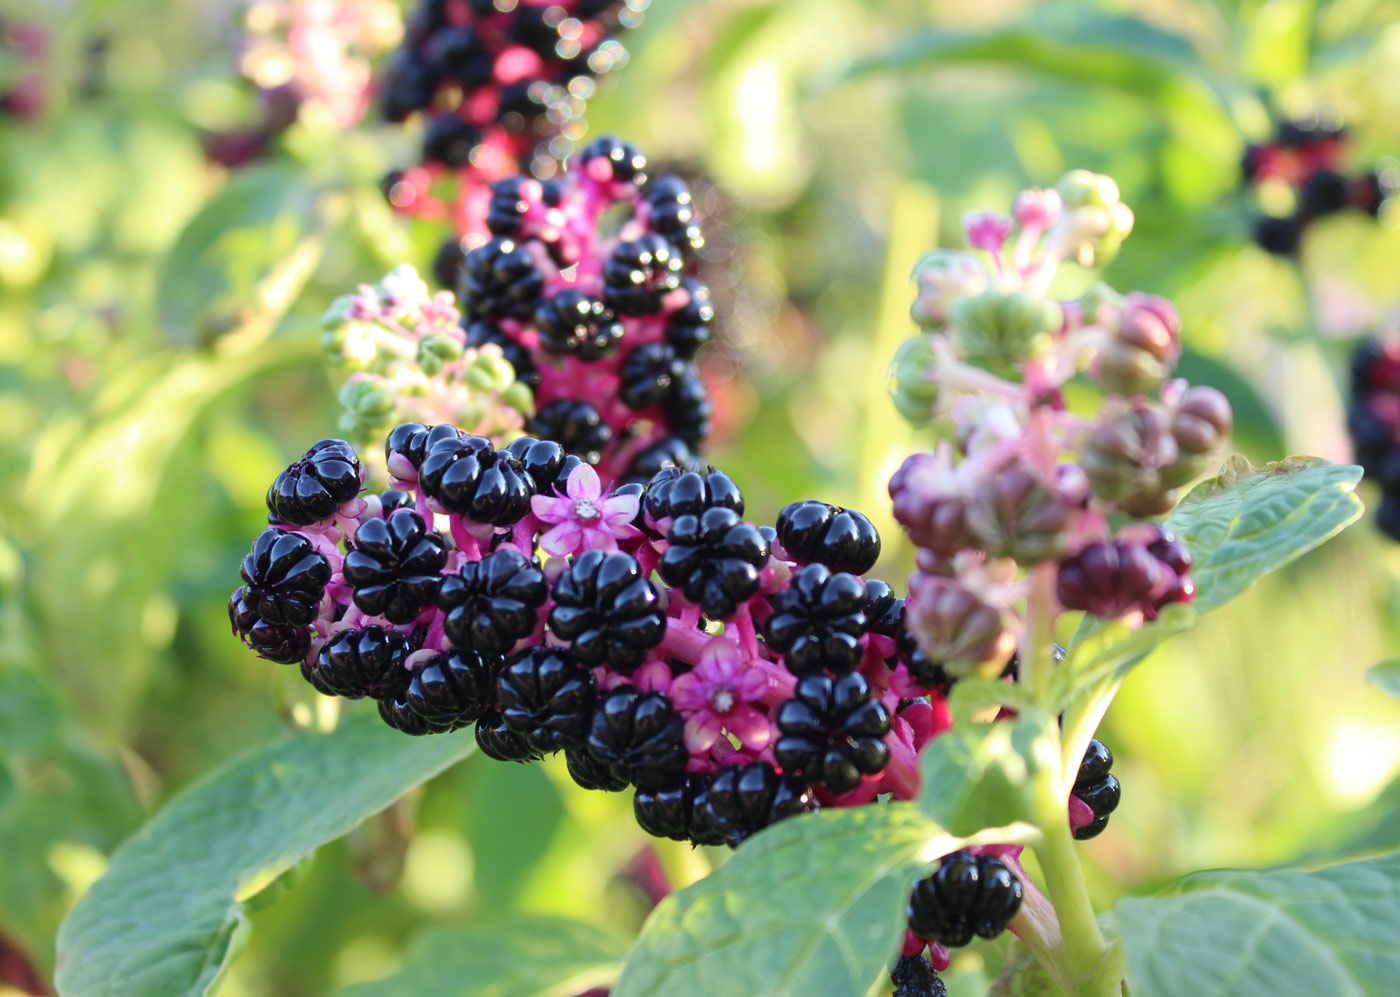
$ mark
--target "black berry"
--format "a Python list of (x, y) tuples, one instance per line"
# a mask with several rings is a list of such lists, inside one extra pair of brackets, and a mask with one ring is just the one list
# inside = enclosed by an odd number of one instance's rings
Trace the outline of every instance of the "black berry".
[(312, 631), (308, 626), (275, 624), (262, 619), (256, 612), (257, 598), (249, 598), (246, 587), (240, 587), (231, 595), (228, 605), (229, 617), (234, 631), (244, 644), (264, 658), (278, 663), (293, 664), (304, 660), (311, 647)]
[(459, 514), (475, 522), (508, 527), (519, 521), (529, 510), (531, 497), (535, 492), (535, 484), (519, 458), (508, 450), (497, 451), (481, 437), (466, 437), (459, 439), (444, 439), (435, 444), (424, 459), (419, 476), (420, 483), (426, 494), (448, 512)]
[[(710, 777), (699, 773), (690, 773), (674, 784), (657, 789), (638, 789), (634, 797), (634, 814), (640, 827), (651, 835), (681, 841), (693, 838), (695, 831), (693, 818), (696, 801), (702, 799), (708, 785)], [(695, 844), (723, 844), (722, 840), (712, 836), (703, 840), (696, 840)]]
[(308, 525), (328, 519), (334, 515), (339, 505), (358, 496), (364, 477), (364, 471), (352, 446), (342, 440), (324, 439), (319, 441), (299, 460), (280, 473), (267, 493), (267, 504), (270, 511), (279, 521), (294, 525)]
[(584, 361), (594, 361), (610, 353), (622, 338), (625, 330), (615, 314), (599, 299), (573, 288), (565, 288), (542, 302), (536, 311), (534, 321), (543, 348), (552, 353), (573, 355)]
[(565, 650), (541, 647), (527, 649), (507, 660), (497, 680), (497, 694), (506, 726), (521, 737), (537, 752), (544, 753), (582, 746), (588, 735), (596, 693), (592, 673)]
[(677, 358), (673, 348), (663, 342), (651, 342), (638, 345), (627, 354), (619, 369), (619, 397), (631, 409), (643, 409), (660, 401), (668, 395), (684, 366)]
[(823, 564), (810, 564), (795, 572), (787, 588), (771, 597), (772, 615), (764, 622), (763, 629), (769, 647), (782, 654), (788, 671), (799, 677), (824, 671), (849, 673), (859, 666), (864, 652), (860, 639), (867, 629), (865, 610), (868, 598), (865, 583), (850, 573), (833, 573)]
[(975, 855), (967, 851), (958, 851), (944, 857), (936, 873), (915, 883), (909, 905), (909, 926), (916, 936), (937, 941), (950, 948), (968, 944), (975, 935), (990, 939), (1003, 932), (1021, 905), (1023, 888), (1019, 880), (1001, 859), (990, 855)]
[(414, 672), (405, 697), (406, 705), (434, 730), (444, 731), (456, 729), (476, 720), (495, 703), (495, 683), (501, 664), (500, 658), (481, 655), (469, 649), (456, 649), (436, 656)]
[(317, 617), (321, 600), (331, 577), (330, 565), (326, 558), (316, 550), (310, 540), (302, 534), (271, 528), (262, 532), (255, 540), (251, 551), (242, 562), (241, 575), (245, 584), (241, 590), (243, 611), (273, 625), (306, 626)]
[(322, 694), (356, 698), (390, 699), (399, 696), (407, 689), (411, 677), (403, 662), (415, 648), (408, 636), (398, 631), (377, 625), (371, 625), (358, 629), (346, 629), (336, 632), (322, 647), (317, 657), (302, 670), (307, 678)]
[(704, 247), (704, 239), (694, 208), (690, 191), (685, 181), (679, 177), (667, 174), (652, 179), (646, 187), (645, 198), (649, 208), (647, 216), (648, 226), (651, 231), (665, 236), (685, 258), (690, 259)]
[(507, 317), (528, 321), (537, 306), (545, 280), (530, 252), (510, 239), (494, 238), (466, 255), (460, 290), (463, 312), (474, 320)]
[(646, 181), (646, 158), (639, 149), (612, 136), (602, 136), (590, 143), (577, 153), (577, 160), (588, 173), (588, 167), (596, 161), (603, 160), (609, 164), (614, 182), (641, 184)]
[(710, 467), (700, 470), (691, 469), (682, 462), (660, 470), (648, 483), (643, 504), (646, 514), (653, 520), (659, 522), (685, 515), (700, 515), (710, 508), (726, 508), (741, 516), (744, 510), (743, 496), (736, 484), (723, 472)]
[(555, 604), (549, 615), (549, 625), (554, 634), (570, 644), (576, 658), (590, 667), (607, 663), (613, 670), (630, 675), (644, 660), (649, 650), (659, 644), (667, 629), (663, 604), (655, 586), (645, 575), (636, 559), (625, 553), (606, 554), (600, 550), (590, 550), (577, 557), (557, 579), (553, 592)]
[(626, 482), (644, 485), (653, 479), (657, 473), (666, 468), (687, 466), (695, 457), (684, 441), (672, 436), (664, 436), (649, 444), (634, 455), (626, 477)]
[(878, 559), (881, 548), (879, 533), (864, 514), (816, 500), (804, 500), (789, 504), (780, 511), (777, 524), (779, 542), (790, 557), (801, 563), (822, 563), (833, 570), (862, 574), (871, 569)]
[(821, 784), (838, 795), (852, 791), (860, 784), (862, 776), (878, 774), (889, 761), (889, 749), (883, 739), (890, 731), (890, 714), (880, 702), (871, 699), (868, 683), (858, 671), (835, 678), (824, 675), (809, 675), (798, 682), (793, 698), (780, 705), (776, 720), (781, 735), (774, 746), (775, 757), (785, 772), (792, 772), (810, 784)]
[(412, 509), (399, 508), (386, 519), (369, 519), (354, 534), (353, 548), (346, 556), (343, 568), (345, 580), (353, 589), (353, 601), (365, 613), (374, 616), (382, 615), (392, 623), (405, 624), (412, 622), (423, 609), (435, 601), (441, 580), (440, 572), (446, 561), (446, 546), (441, 536), (428, 528), (422, 516)]
[(1292, 256), (1297, 254), (1301, 240), (1302, 224), (1299, 218), (1293, 217), (1261, 216), (1255, 220), (1253, 239), (1264, 250), (1272, 255), (1285, 256)]
[(557, 442), (569, 452), (581, 455), (594, 462), (612, 437), (612, 429), (602, 418), (595, 406), (587, 402), (562, 399), (543, 405), (527, 423), (527, 429), (535, 436)]
[(588, 750), (598, 762), (618, 777), (644, 789), (655, 789), (674, 784), (683, 774), (689, 756), (683, 742), (684, 723), (666, 695), (660, 692), (643, 692), (634, 686), (624, 685), (613, 689), (602, 696), (594, 712), (587, 741)]
[(717, 620), (727, 619), (736, 612), (739, 605), (757, 595), (761, 580), (760, 571), (769, 559), (770, 545), (758, 528), (745, 522), (730, 508), (714, 506), (699, 515), (687, 514), (676, 518), (668, 534), (669, 546), (658, 565), (661, 577), (670, 585), (681, 590), (690, 602), (700, 606), (707, 617)]
[(660, 310), (664, 296), (680, 286), (683, 261), (675, 247), (662, 235), (646, 234), (636, 239), (619, 243), (603, 267), (604, 301), (617, 314), (633, 316), (655, 314)]
[(779, 774), (768, 762), (757, 761), (723, 767), (708, 785), (702, 799), (696, 800), (693, 818), (698, 835), (720, 838), (731, 847), (737, 847), (743, 840), (765, 827), (796, 814), (814, 809), (815, 803), (807, 788), (795, 776)]
[(1092, 810), (1095, 818), (1088, 824), (1074, 829), (1074, 837), (1079, 840), (1087, 840), (1097, 836), (1106, 826), (1110, 815), (1118, 806), (1121, 796), (1121, 789), (1118, 779), (1110, 773), (1113, 762), (1112, 753), (1103, 742), (1093, 738), (1089, 743), (1071, 792)]
[(672, 312), (668, 319), (665, 334), (666, 342), (671, 345), (678, 357), (686, 360), (693, 359), (697, 351), (711, 336), (711, 327), (715, 314), (708, 287), (696, 279), (687, 277), (681, 282), (689, 297), (688, 303)]
[(574, 781), (584, 789), (611, 792), (621, 792), (630, 786), (627, 780), (613, 773), (611, 769), (597, 760), (587, 750), (569, 750), (565, 752), (567, 769)]
[(529, 762), (540, 757), (541, 753), (532, 747), (530, 743), (507, 726), (501, 713), (496, 710), (487, 710), (476, 722), (474, 735), (481, 752), (491, 758), (501, 761)]

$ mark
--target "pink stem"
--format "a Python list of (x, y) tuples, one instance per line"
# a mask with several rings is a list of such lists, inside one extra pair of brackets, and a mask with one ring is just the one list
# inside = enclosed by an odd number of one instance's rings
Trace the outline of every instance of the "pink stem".
[(898, 799), (906, 800), (915, 798), (920, 787), (920, 779), (918, 767), (918, 758), (912, 747), (900, 737), (892, 734), (885, 739), (891, 753), (889, 761), (881, 774), (881, 788), (890, 792)]
[(480, 548), (476, 537), (467, 530), (460, 516), (449, 516), (451, 535), (458, 548), (468, 560), (479, 560), (481, 556)]

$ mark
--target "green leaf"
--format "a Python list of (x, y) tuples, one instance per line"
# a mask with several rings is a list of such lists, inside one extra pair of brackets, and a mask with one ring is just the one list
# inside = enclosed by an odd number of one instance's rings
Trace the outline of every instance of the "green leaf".
[(1027, 710), (1013, 720), (990, 724), (956, 725), (924, 748), (920, 762), (921, 786), (916, 802), (923, 814), (955, 835), (970, 835), (986, 828), (999, 828), (1028, 820), (1033, 810), (1034, 776), (1041, 769), (1059, 767), (1059, 755), (1049, 734), (1049, 717), (1036, 710)]
[(427, 993), (439, 997), (569, 997), (595, 987), (607, 986), (618, 977), (628, 946), (614, 935), (595, 926), (578, 921), (543, 915), (513, 915), (469, 928), (443, 926), (426, 931), (411, 944), (404, 958), (405, 969), (387, 978), (345, 988), (338, 997), (418, 997)]
[(1051, 700), (1057, 707), (1065, 705), (1079, 690), (1111, 676), (1121, 676), (1151, 653), (1162, 640), (1193, 627), (1199, 616), (1193, 606), (1175, 604), (1163, 607), (1157, 619), (1135, 629), (1120, 620), (1104, 620), (1085, 613), (1071, 641), (1066, 662), (1052, 675)]
[(243, 903), (319, 846), (340, 837), (405, 792), (465, 756), (474, 743), (468, 734), (410, 738), (386, 727), (374, 713), (360, 713), (346, 719), (333, 734), (306, 734), (260, 747), (220, 767), (182, 792), (114, 854), (106, 872), (87, 892), (59, 930), (57, 988), (64, 997), (211, 993), (245, 942), (248, 926)]
[(1400, 699), (1400, 659), (1390, 659), (1370, 667), (1365, 674), (1366, 679), (1380, 690), (1395, 698)]
[(158, 315), (165, 336), (182, 345), (204, 344), (237, 332), (251, 340), (264, 339), (295, 299), (322, 257), (327, 227), (347, 209), (335, 196), (309, 188), (300, 172), (288, 164), (266, 164), (242, 170), (187, 223), (160, 269), (157, 287)]
[(1175, 895), (1123, 899), (1112, 911), (1126, 955), (1128, 984), (1134, 997), (1187, 994), (1197, 997), (1275, 997), (1282, 994), (1312, 994), (1345, 997), (1394, 992), (1400, 965), (1400, 852), (1311, 872), (1210, 872), (1189, 877), (1177, 885)]
[(793, 994), (865, 994), (885, 976), (901, 938), (908, 894), (916, 872), (960, 844), (906, 803), (827, 810), (786, 820), (748, 840), (724, 865), (704, 879), (666, 899), (650, 916), (611, 997), (700, 997), (723, 994), (763, 997)]
[(1005, 707), (1021, 712), (1035, 707), (1034, 697), (1026, 686), (1020, 683), (969, 676), (954, 683), (949, 698), (949, 707), (955, 724), (959, 725), (970, 722), (978, 714), (993, 707)]
[(1327, 541), (1361, 516), (1364, 506), (1353, 492), (1363, 473), (1358, 466), (1333, 464), (1316, 458), (1292, 457), (1257, 468), (1238, 455), (1230, 458), (1220, 476), (1201, 483), (1186, 496), (1165, 522), (1166, 528), (1188, 543), (1193, 557), (1191, 572), (1197, 591), (1194, 608), (1201, 613), (1218, 607), (1246, 590), (1252, 583)]

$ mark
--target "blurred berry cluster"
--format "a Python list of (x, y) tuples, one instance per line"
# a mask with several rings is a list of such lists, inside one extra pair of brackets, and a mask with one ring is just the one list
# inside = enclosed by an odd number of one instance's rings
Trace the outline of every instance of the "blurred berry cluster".
[(1348, 142), (1347, 133), (1339, 123), (1316, 120), (1280, 120), (1271, 141), (1248, 145), (1240, 163), (1245, 184), (1255, 190), (1268, 186), (1285, 188), (1291, 195), (1293, 210), (1287, 214), (1262, 213), (1255, 219), (1253, 241), (1269, 253), (1282, 256), (1296, 256), (1305, 229), (1316, 219), (1351, 208), (1376, 218), (1397, 182), (1390, 171), (1369, 170), (1350, 176), (1343, 171)]
[(1382, 498), (1377, 514), (1377, 525), (1391, 537), (1400, 540), (1400, 338), (1391, 336), (1363, 342), (1353, 353), (1351, 368), (1351, 397), (1348, 415), (1348, 426), (1353, 440), (1357, 462), (1364, 468), (1366, 476), (1382, 488)]
[(44, 63), (48, 56), (50, 40), (48, 31), (40, 25), (7, 19), (0, 16), (0, 55), (5, 71), (0, 77), (0, 114), (24, 121), (34, 120), (42, 115), (46, 100)]
[(487, 183), (523, 171), (544, 179), (553, 176), (585, 129), (581, 115), (596, 86), (595, 78), (625, 64), (628, 53), (612, 35), (639, 24), (648, 0), (423, 0), (409, 25), (404, 45), (381, 81), (380, 102), (385, 118), (401, 123), (416, 115), (423, 117), (421, 163), (385, 177), (384, 191), (393, 208), (416, 216), (450, 222), (459, 236), (480, 235), (485, 221)]

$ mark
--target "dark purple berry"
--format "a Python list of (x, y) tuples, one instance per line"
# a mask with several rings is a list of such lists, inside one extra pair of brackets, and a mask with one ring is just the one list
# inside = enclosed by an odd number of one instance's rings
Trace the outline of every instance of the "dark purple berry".
[(476, 720), (495, 703), (495, 683), (501, 664), (501, 658), (481, 655), (469, 649), (456, 649), (436, 656), (414, 671), (404, 699), (408, 707), (435, 731), (446, 731), (456, 729)]
[(672, 312), (668, 319), (665, 332), (665, 340), (674, 350), (677, 356), (684, 360), (693, 359), (698, 350), (711, 337), (711, 327), (715, 314), (708, 288), (696, 278), (683, 278), (682, 285), (689, 295), (688, 303)]
[(910, 930), (919, 937), (937, 941), (948, 947), (967, 945), (975, 935), (990, 939), (1000, 935), (1020, 908), (1023, 890), (1019, 880), (1001, 859), (990, 855), (975, 855), (967, 851), (958, 851), (944, 857), (936, 873), (915, 883), (910, 899), (908, 913)]
[(922, 953), (911, 956), (901, 955), (891, 973), (891, 981), (894, 985), (893, 997), (947, 997), (946, 987), (931, 963)]
[(1294, 256), (1298, 253), (1303, 225), (1297, 217), (1266, 216), (1255, 219), (1253, 239), (1261, 248), (1272, 255), (1283, 256)]
[(626, 478), (627, 483), (637, 483), (644, 486), (649, 482), (662, 470), (668, 468), (686, 467), (694, 460), (694, 456), (685, 442), (675, 437), (666, 436), (658, 439), (640, 450), (633, 456)]
[(651, 315), (660, 311), (664, 296), (680, 286), (683, 261), (675, 247), (662, 235), (648, 234), (636, 239), (618, 243), (603, 268), (604, 302), (616, 313), (629, 316)]
[(642, 507), (653, 521), (661, 522), (685, 515), (699, 515), (711, 508), (726, 508), (741, 516), (744, 510), (743, 494), (734, 482), (724, 472), (708, 467), (701, 470), (692, 469), (685, 464), (677, 464), (660, 470), (648, 482)]
[(1109, 773), (1113, 763), (1112, 752), (1100, 741), (1093, 738), (1088, 746), (1073, 786), (1072, 794), (1080, 799), (1095, 815), (1089, 824), (1074, 829), (1074, 837), (1079, 840), (1087, 840), (1097, 836), (1106, 826), (1110, 815), (1118, 806), (1121, 796), (1121, 787), (1117, 778)]
[(666, 695), (660, 692), (643, 692), (634, 686), (624, 685), (610, 690), (601, 697), (594, 712), (587, 741), (588, 750), (598, 762), (618, 777), (644, 789), (656, 789), (673, 784), (682, 777), (689, 756), (683, 742), (684, 723)]
[(633, 145), (622, 141), (613, 136), (601, 136), (590, 143), (576, 154), (576, 164), (586, 172), (591, 164), (599, 160), (605, 160), (610, 165), (613, 182), (640, 184), (646, 183), (646, 159), (643, 153)]
[(464, 564), (458, 573), (444, 576), (438, 595), (438, 605), (445, 611), (444, 632), (455, 647), (472, 649), (488, 657), (504, 655), (520, 640), (529, 636), (538, 627), (539, 613), (549, 595), (549, 587), (542, 572), (514, 548), (502, 548), (476, 561)]
[(371, 519), (364, 522), (356, 532), (343, 566), (345, 580), (353, 589), (353, 601), (365, 614), (384, 617), (394, 624), (411, 623), (423, 609), (435, 601), (441, 580), (440, 572), (446, 561), (446, 546), (441, 536), (428, 528), (423, 518), (414, 510), (403, 508), (394, 511), (387, 519)]
[(863, 574), (875, 565), (881, 549), (880, 537), (873, 525), (862, 513), (816, 500), (803, 500), (786, 505), (779, 513), (777, 527), (779, 541), (789, 556), (800, 563), (821, 563), (835, 571)]
[(507, 317), (528, 320), (536, 310), (544, 284), (544, 278), (529, 251), (511, 239), (495, 238), (467, 254), (460, 291), (463, 313), (475, 320)]
[[(679, 841), (691, 839), (694, 833), (693, 818), (695, 804), (703, 795), (708, 786), (709, 776), (699, 773), (689, 773), (676, 783), (657, 789), (638, 789), (634, 797), (634, 814), (640, 827), (651, 835)], [(722, 844), (723, 840), (711, 837), (705, 840), (697, 840), (695, 844)]]
[(481, 437), (458, 438), (438, 441), (427, 454), (420, 469), (419, 482), (425, 493), (447, 512), (458, 514), (477, 523), (505, 526), (513, 525), (529, 512), (531, 496), (535, 493), (535, 484), (518, 457), (508, 450), (497, 451)]
[(256, 611), (257, 598), (249, 599), (247, 587), (240, 587), (231, 595), (228, 605), (229, 617), (234, 631), (245, 645), (266, 659), (283, 664), (293, 664), (304, 660), (311, 647), (312, 631), (308, 626), (301, 626), (271, 623), (261, 618)]
[(825, 675), (809, 675), (798, 682), (793, 698), (782, 703), (776, 717), (780, 735), (773, 749), (779, 766), (813, 785), (821, 784), (835, 794), (845, 794), (860, 785), (862, 776), (875, 775), (887, 765), (890, 751), (883, 739), (890, 731), (890, 715), (881, 702), (871, 699), (868, 683), (858, 671), (835, 678)]
[(432, 270), (435, 280), (441, 288), (451, 291), (455, 291), (461, 280), (465, 267), (466, 248), (461, 240), (456, 236), (450, 236), (442, 242), (434, 256)]
[(452, 80), (468, 90), (489, 82), (493, 72), (493, 61), (491, 52), (475, 31), (465, 26), (450, 26), (434, 32), (425, 48), (426, 61), (431, 71), (441, 80)]
[(527, 648), (508, 660), (498, 676), (497, 691), (502, 716), (508, 728), (522, 738), (537, 752), (546, 753), (564, 749), (582, 747), (588, 736), (596, 694), (593, 675), (566, 650), (546, 647)]
[(453, 168), (468, 165), (473, 151), (483, 138), (481, 130), (474, 125), (458, 118), (454, 112), (448, 111), (431, 117), (424, 135), (422, 147), (423, 161), (440, 163)]
[(411, 708), (403, 698), (379, 699), (378, 710), (381, 718), (388, 726), (411, 736), (420, 736), (443, 732), (445, 728), (435, 727)]
[(399, 57), (389, 66), (381, 85), (381, 110), (386, 119), (392, 122), (402, 122), (416, 111), (426, 107), (432, 102), (438, 82), (431, 70), (419, 60), (406, 53)]
[(637, 560), (627, 553), (606, 554), (600, 550), (589, 550), (578, 556), (558, 578), (553, 588), (554, 606), (549, 615), (549, 627), (556, 636), (569, 643), (576, 658), (590, 667), (604, 664), (628, 676), (645, 660), (648, 651), (660, 643), (666, 631), (665, 607), (655, 585), (645, 576)]
[(713, 506), (699, 515), (687, 514), (676, 518), (668, 534), (669, 547), (663, 555), (659, 567), (662, 580), (678, 589), (710, 619), (721, 620), (732, 617), (741, 604), (757, 595), (761, 579), (760, 572), (769, 559), (770, 545), (758, 528), (745, 522), (730, 508)]
[(595, 361), (610, 353), (622, 339), (625, 331), (623, 325), (602, 301), (575, 288), (565, 288), (541, 302), (534, 316), (535, 327), (539, 334), (541, 347), (548, 352), (575, 356), (584, 361)]
[(319, 441), (299, 460), (280, 473), (267, 493), (267, 506), (276, 520), (293, 525), (308, 525), (330, 519), (341, 504), (356, 498), (363, 484), (365, 473), (352, 446), (343, 440), (324, 439)]
[(677, 380), (684, 372), (684, 363), (678, 360), (673, 348), (661, 341), (639, 344), (626, 355), (619, 369), (619, 397), (631, 409), (642, 409), (661, 401), (668, 396)]
[(619, 793), (629, 787), (627, 780), (614, 774), (609, 768), (598, 761), (587, 750), (569, 750), (565, 752), (567, 769), (574, 782), (585, 789)]
[(569, 452), (584, 457), (595, 464), (601, 452), (612, 438), (612, 429), (602, 418), (595, 406), (587, 402), (562, 399), (543, 405), (527, 423), (527, 429), (535, 436), (557, 442)]
[(499, 711), (489, 710), (481, 715), (476, 723), (474, 735), (480, 750), (489, 757), (499, 761), (531, 762), (542, 756), (526, 739), (517, 734), (508, 727)]
[(359, 629), (346, 629), (336, 632), (322, 647), (317, 657), (302, 670), (309, 682), (322, 693), (354, 699), (368, 697), (381, 700), (399, 697), (407, 688), (412, 677), (403, 663), (415, 648), (408, 636), (398, 631), (377, 625), (370, 625)]
[(769, 647), (783, 655), (785, 665), (794, 675), (803, 676), (828, 671), (839, 674), (854, 671), (861, 662), (865, 650), (860, 639), (867, 629), (866, 605), (867, 595), (865, 584), (857, 576), (847, 573), (834, 574), (822, 564), (810, 564), (795, 572), (787, 588), (771, 597), (772, 615), (764, 622), (763, 631)]
[(702, 799), (696, 800), (693, 820), (696, 832), (705, 837), (718, 837), (731, 847), (736, 847), (749, 836), (770, 825), (791, 816), (815, 809), (815, 802), (806, 786), (794, 776), (780, 774), (768, 762), (756, 761), (721, 768), (707, 787)]
[(532, 480), (536, 493), (549, 494), (557, 488), (562, 488), (571, 474), (582, 462), (576, 455), (568, 454), (558, 442), (526, 436), (515, 440), (505, 449), (518, 459), (522, 469)]
[(270, 624), (294, 626), (307, 626), (317, 617), (321, 601), (331, 577), (330, 563), (303, 534), (271, 528), (262, 532), (255, 540), (251, 551), (242, 562), (241, 575), (245, 584), (241, 590), (243, 610)]
[[(386, 458), (390, 464), (391, 474), (404, 480), (415, 481), (428, 451), (442, 440), (481, 439), (477, 437), (467, 437), (454, 427), (447, 424), (428, 426), (418, 423), (403, 423), (394, 428), (387, 438), (385, 448)], [(398, 473), (399, 469), (410, 473), (406, 479)]]
[(684, 258), (690, 259), (704, 247), (705, 243), (688, 185), (679, 177), (667, 174), (656, 177), (649, 182), (644, 193), (649, 209), (647, 217), (649, 229), (668, 238)]
[(678, 366), (671, 390), (662, 400), (662, 408), (667, 419), (668, 431), (683, 440), (694, 449), (700, 449), (710, 432), (713, 409), (704, 381), (693, 363), (683, 363)]

